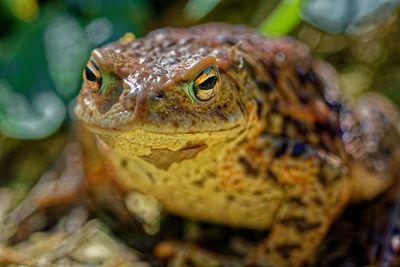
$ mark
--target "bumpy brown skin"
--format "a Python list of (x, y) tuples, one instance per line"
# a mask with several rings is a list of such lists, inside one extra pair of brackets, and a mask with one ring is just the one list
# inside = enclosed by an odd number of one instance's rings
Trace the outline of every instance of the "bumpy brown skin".
[[(265, 266), (300, 266), (311, 257), (332, 222), (353, 195), (360, 199), (371, 198), (385, 189), (393, 180), (393, 164), (398, 163), (398, 130), (393, 128), (398, 119), (397, 111), (385, 100), (370, 96), (363, 100), (374, 104), (351, 109), (340, 104), (334, 71), (327, 65), (313, 59), (305, 46), (291, 39), (267, 39), (247, 27), (218, 24), (207, 24), (187, 29), (163, 29), (151, 33), (145, 38), (133, 41), (124, 39), (93, 51), (88, 64), (95, 64), (105, 79), (113, 79), (111, 85), (98, 91), (85, 79), (75, 110), (78, 119), (99, 137), (102, 149), (118, 171), (120, 183), (128, 190), (136, 190), (155, 197), (165, 209), (172, 213), (198, 220), (254, 229), (271, 229), (271, 233), (248, 259), (249, 264)], [(215, 66), (219, 72), (218, 93), (208, 101), (198, 101), (187, 92), (191, 82), (208, 66)], [(365, 186), (361, 192), (351, 190), (358, 184), (356, 175)], [(370, 113), (386, 119), (366, 122)], [(384, 156), (377, 167), (363, 162), (375, 162), (383, 152)], [(363, 138), (368, 139), (369, 147), (363, 150)], [(392, 134), (391, 140), (383, 141), (388, 132)]]

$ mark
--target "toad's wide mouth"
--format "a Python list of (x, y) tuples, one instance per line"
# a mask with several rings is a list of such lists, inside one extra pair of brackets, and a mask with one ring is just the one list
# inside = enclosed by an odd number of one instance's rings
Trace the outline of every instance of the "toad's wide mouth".
[[(115, 104), (112, 109), (105, 113), (98, 112), (96, 108), (88, 103), (85, 98), (80, 98), (75, 106), (74, 111), (77, 119), (91, 131), (97, 134), (118, 135), (138, 130), (140, 130), (144, 133), (152, 133), (160, 135), (167, 135), (186, 134), (190, 135), (204, 133), (210, 134), (213, 133), (234, 131), (238, 128), (242, 128), (247, 123), (244, 114), (240, 111), (223, 121), (212, 120), (206, 113), (197, 115), (196, 123), (191, 122), (181, 115), (179, 121), (175, 118), (170, 120), (167, 118), (161, 119), (153, 114), (138, 115), (135, 111), (129, 111), (120, 103)], [(175, 116), (173, 114), (169, 116)], [(85, 101), (82, 103), (78, 102)]]
[(129, 135), (129, 133), (137, 131), (143, 134), (150, 134), (170, 136), (175, 136), (173, 135), (179, 136), (186, 135), (191, 136), (197, 134), (205, 134), (209, 136), (212, 134), (224, 133), (238, 130), (245, 128), (240, 124), (233, 125), (228, 128), (208, 130), (206, 129), (199, 131), (183, 130), (171, 130), (160, 128), (152, 127), (144, 125), (135, 127), (126, 125), (121, 127), (117, 129), (112, 129), (104, 128), (96, 124), (86, 123), (88, 122), (83, 122), (84, 126), (89, 130), (95, 134), (104, 135), (104, 134), (109, 135), (118, 135), (125, 134)]
[(240, 128), (243, 128), (244, 121), (237, 121), (223, 125), (218, 125), (218, 127), (204, 127), (200, 128), (196, 127), (187, 127), (175, 128), (161, 125), (157, 123), (146, 123), (139, 120), (135, 120), (132, 115), (127, 112), (114, 117), (109, 117), (89, 118), (80, 114), (78, 108), (76, 108), (75, 113), (77, 118), (87, 129), (96, 134), (119, 135), (123, 133), (127, 133), (138, 130), (144, 133), (163, 135), (182, 135), (186, 134), (189, 135), (205, 133), (206, 134), (227, 132), (234, 131)]

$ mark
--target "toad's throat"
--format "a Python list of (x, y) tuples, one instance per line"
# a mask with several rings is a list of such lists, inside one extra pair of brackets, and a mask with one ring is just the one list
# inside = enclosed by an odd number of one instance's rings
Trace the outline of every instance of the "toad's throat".
[(184, 160), (194, 158), (200, 152), (207, 148), (207, 144), (201, 143), (203, 144), (190, 145), (185, 147), (178, 151), (174, 151), (167, 149), (152, 149), (150, 155), (145, 156), (141, 156), (140, 158), (155, 166), (160, 169), (166, 170), (174, 163), (178, 163)]

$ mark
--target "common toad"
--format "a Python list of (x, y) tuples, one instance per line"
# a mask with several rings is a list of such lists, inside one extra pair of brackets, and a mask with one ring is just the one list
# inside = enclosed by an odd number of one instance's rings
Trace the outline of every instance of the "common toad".
[(363, 96), (353, 105), (345, 104), (340, 98), (335, 71), (328, 65), (312, 57), (306, 46), (290, 38), (265, 38), (249, 27), (222, 24), (207, 24), (185, 29), (160, 29), (138, 40), (125, 38), (93, 51), (83, 73), (84, 82), (75, 108), (76, 117), (98, 138), (99, 149), (117, 172), (117, 181), (126, 191), (137, 191), (155, 198), (166, 211), (188, 218), (218, 224), (259, 230), (270, 229), (270, 234), (245, 260), (249, 265), (272, 266), (300, 266), (311, 257), (335, 218), (351, 200), (370, 200), (392, 184), (399, 159), (398, 113), (391, 103), (381, 96), (374, 94)]

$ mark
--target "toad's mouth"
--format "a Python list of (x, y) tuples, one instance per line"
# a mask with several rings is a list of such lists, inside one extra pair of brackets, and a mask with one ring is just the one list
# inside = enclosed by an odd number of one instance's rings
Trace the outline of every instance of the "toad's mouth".
[[(238, 130), (244, 128), (243, 124), (238, 123), (226, 128), (216, 129), (207, 129), (195, 131), (189, 130), (169, 130), (164, 128), (146, 127), (146, 125), (136, 126), (123, 126), (117, 129), (108, 129), (98, 125), (94, 123), (82, 122), (86, 128), (90, 131), (95, 134), (102, 135), (120, 135), (128, 136), (134, 132), (140, 132), (144, 135), (153, 135), (174, 137), (175, 136), (179, 137), (186, 136), (190, 137), (195, 135), (202, 134), (210, 135), (215, 134), (222, 134)], [(131, 139), (130, 137), (126, 139)]]
[(179, 122), (179, 126), (174, 125), (175, 120), (172, 122), (167, 119), (163, 120), (153, 118), (151, 114), (146, 117), (137, 116), (134, 111), (129, 111), (119, 108), (114, 108), (109, 112), (102, 114), (98, 112), (88, 105), (82, 104), (78, 102), (74, 110), (76, 117), (82, 124), (92, 132), (97, 134), (118, 135), (124, 133), (128, 133), (133, 131), (142, 130), (144, 134), (171, 135), (181, 135), (185, 134), (189, 136), (202, 133), (214, 134), (214, 133), (234, 131), (237, 128), (243, 127), (246, 123), (246, 119), (244, 114), (240, 112), (232, 114), (232, 118), (228, 118), (224, 121), (216, 122), (211, 122), (211, 118), (207, 118), (205, 115), (201, 116), (197, 119), (197, 123), (193, 124), (193, 119), (191, 125), (183, 120)]
[(152, 121), (150, 117), (146, 119), (136, 117), (133, 112), (126, 111), (120, 112), (102, 114), (92, 113), (85, 109), (85, 108), (78, 104), (75, 108), (75, 114), (77, 119), (88, 129), (95, 134), (104, 135), (115, 135), (128, 134), (135, 131), (142, 131), (142, 134), (148, 135), (146, 134), (166, 135), (170, 136), (177, 135), (185, 135), (190, 136), (198, 134), (210, 134), (234, 131), (238, 128), (243, 128), (246, 123), (245, 115), (241, 114), (236, 114), (232, 120), (228, 120), (222, 123), (211, 123), (204, 117), (200, 119), (196, 126), (188, 125), (182, 122), (180, 127), (174, 127), (167, 122), (158, 120)]

